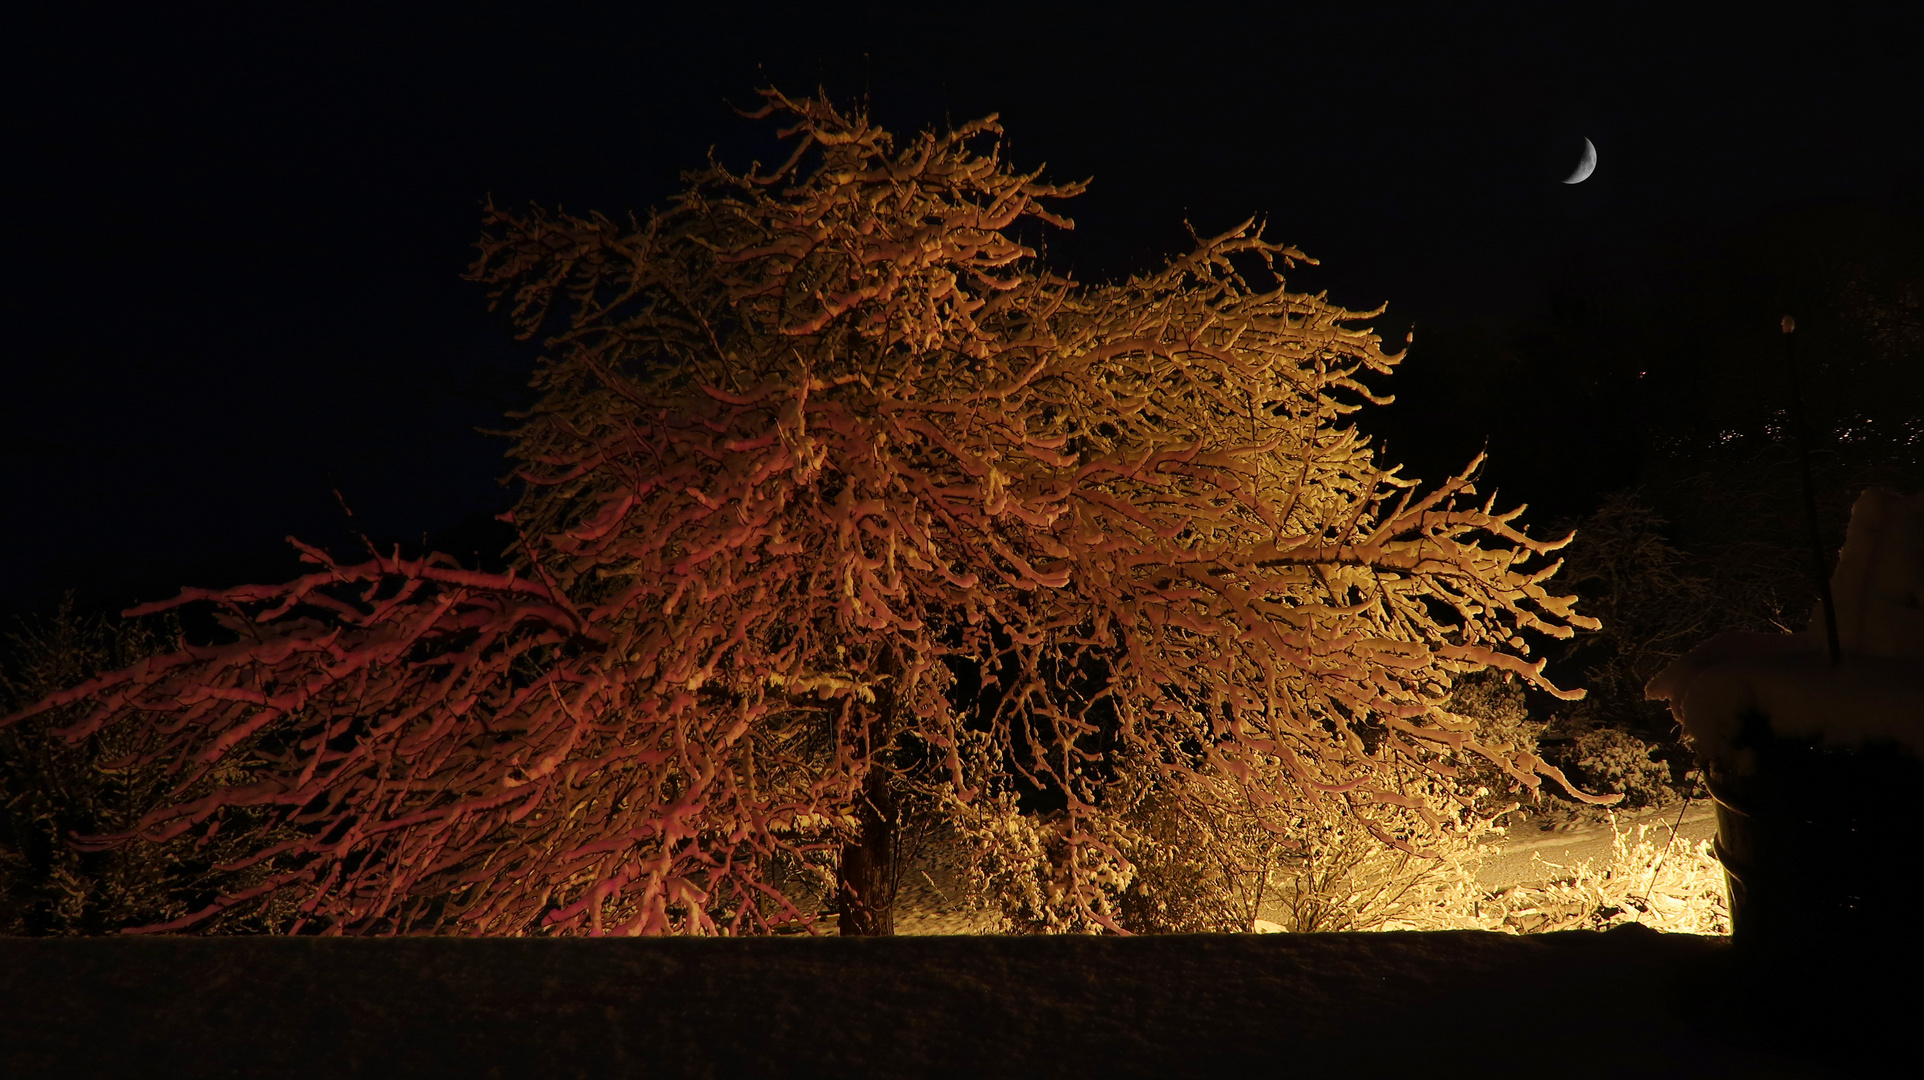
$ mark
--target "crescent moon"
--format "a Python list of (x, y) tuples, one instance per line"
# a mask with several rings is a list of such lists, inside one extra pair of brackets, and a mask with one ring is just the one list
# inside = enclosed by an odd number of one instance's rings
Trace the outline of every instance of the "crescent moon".
[(1585, 138), (1585, 146), (1580, 160), (1573, 172), (1561, 182), (1567, 185), (1580, 183), (1589, 177), (1595, 169), (1598, 159), (1596, 149), (1589, 139)]

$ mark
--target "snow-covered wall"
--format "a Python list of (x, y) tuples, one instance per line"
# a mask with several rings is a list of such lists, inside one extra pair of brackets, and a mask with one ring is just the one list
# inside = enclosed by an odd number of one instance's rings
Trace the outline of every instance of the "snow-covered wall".
[(1848, 748), (1888, 740), (1924, 758), (1924, 498), (1873, 487), (1862, 494), (1853, 507), (1845, 544), (1831, 582), (1843, 659), (1837, 667), (1830, 663), (1821, 607), (1805, 631), (1795, 634), (1724, 634), (1704, 642), (1660, 673), (1646, 688), (1647, 698), (1667, 701), (1698, 751), (1706, 759), (1726, 758), (1743, 717), (1754, 712), (1765, 716), (1776, 735), (1817, 738), (1823, 745)]

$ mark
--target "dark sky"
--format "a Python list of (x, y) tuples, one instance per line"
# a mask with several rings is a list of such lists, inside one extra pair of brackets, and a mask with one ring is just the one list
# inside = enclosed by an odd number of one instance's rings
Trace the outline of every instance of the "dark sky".
[[(0, 611), (41, 607), (63, 587), (114, 605), (286, 570), (285, 534), (341, 542), (335, 483), (373, 534), (418, 539), (498, 502), (501, 443), (473, 432), (516, 402), (532, 360), (459, 273), (470, 258), (482, 198), (624, 212), (660, 201), (711, 146), (736, 165), (765, 146), (761, 129), (730, 112), (763, 84), (869, 100), (885, 125), (908, 129), (1001, 112), (1016, 162), (1095, 184), (1068, 209), (1079, 229), (1050, 240), (1051, 256), (1087, 279), (1144, 269), (1183, 246), (1185, 218), (1207, 233), (1255, 213), (1323, 263), (1291, 279), (1353, 306), (1391, 305), (1377, 325), (1392, 342), (1417, 328), (1396, 406), (1362, 422), (1428, 479), (1489, 443), (1503, 494), (1560, 514), (1637, 477), (1636, 430), (1660, 410), (1680, 333), (1741, 337), (1775, 323), (1771, 296), (1728, 327), (1667, 302), (1733, 251), (1755, 250), (1779, 223), (1832, 213), (1914, 214), (1924, 187), (1917, 5), (1812, 5), (1800, 20), (1757, 5), (1722, 19), (1679, 14), (1695, 5), (1453, 4), (1394, 14), (1380, 5), (1275, 3), (1229, 6), (637, 3), (557, 15), (545, 4), (433, 18), (328, 5), (263, 5), (224, 14), (73, 12), (13, 24), (6, 63), (6, 336), (0, 340)], [(1587, 136), (1601, 156), (1590, 181), (1561, 185)]]

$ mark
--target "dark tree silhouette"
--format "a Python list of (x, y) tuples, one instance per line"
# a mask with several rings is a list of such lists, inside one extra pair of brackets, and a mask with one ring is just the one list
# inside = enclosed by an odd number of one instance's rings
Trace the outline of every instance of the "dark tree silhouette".
[[(148, 808), (167, 801), (178, 780), (161, 761), (138, 762), (142, 731), (137, 723), (121, 723), (79, 740), (61, 740), (51, 730), (84, 714), (84, 701), (0, 731), (0, 935), (58, 936), (107, 934), (128, 927), (169, 921), (201, 908), (222, 893), (256, 885), (267, 869), (258, 865), (223, 871), (222, 865), (247, 858), (263, 841), (293, 836), (260, 814), (233, 813), (217, 836), (181, 836), (166, 844), (74, 844), (74, 837), (114, 833), (134, 825)], [(0, 637), (0, 709), (24, 708), (55, 691), (179, 646), (179, 631), (168, 618), (117, 621), (77, 614), (71, 595), (45, 617), (20, 619), (12, 631)], [(254, 910), (236, 910), (200, 922), (194, 929), (206, 933), (270, 932), (285, 927), (294, 914), (286, 900)], [(245, 775), (249, 753), (246, 748), (224, 755), (223, 766), (190, 792), (195, 798)]]

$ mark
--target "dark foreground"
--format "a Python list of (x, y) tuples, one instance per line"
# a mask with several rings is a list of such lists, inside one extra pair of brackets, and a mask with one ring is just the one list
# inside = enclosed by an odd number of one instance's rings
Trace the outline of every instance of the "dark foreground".
[[(1809, 1025), (1752, 1012), (1769, 973), (1742, 970), (1725, 942), (1627, 929), (1518, 937), (1473, 932), (1117, 938), (928, 937), (883, 939), (665, 940), (162, 938), (0, 940), (0, 1077), (542, 1077), (1366, 1077), (1370, 1076), (1719, 1077), (1922, 1075), (1917, 1055), (1887, 1056), (1917, 1020), (1909, 1006), (1872, 1021), (1835, 1017)], [(1836, 992), (1803, 985), (1785, 992), (1835, 1000)]]

